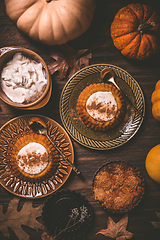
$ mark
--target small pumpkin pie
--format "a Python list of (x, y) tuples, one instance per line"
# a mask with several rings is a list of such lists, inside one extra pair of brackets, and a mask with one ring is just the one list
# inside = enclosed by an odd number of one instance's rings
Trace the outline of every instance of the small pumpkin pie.
[(13, 170), (16, 176), (25, 181), (36, 182), (44, 180), (48, 177), (52, 176), (57, 170), (58, 167), (60, 162), (60, 158), (58, 153), (46, 136), (41, 135), (34, 133), (30, 133), (32, 134), (27, 134), (20, 137), (10, 149), (10, 154), (9, 154), (11, 159), (10, 163)]
[(97, 84), (92, 84), (86, 87), (80, 94), (78, 98), (77, 105), (77, 110), (79, 114), (81, 119), (88, 128), (98, 131), (104, 131), (113, 128), (122, 122), (124, 117), (125, 111), (125, 102), (119, 90), (114, 86), (110, 84), (106, 83), (99, 83)]
[(130, 164), (122, 161), (116, 161), (112, 162), (108, 162), (98, 169), (94, 177), (93, 184), (93, 190), (95, 198), (101, 205), (112, 212), (120, 213), (129, 211), (135, 207), (140, 201), (144, 193), (144, 180), (137, 168)]

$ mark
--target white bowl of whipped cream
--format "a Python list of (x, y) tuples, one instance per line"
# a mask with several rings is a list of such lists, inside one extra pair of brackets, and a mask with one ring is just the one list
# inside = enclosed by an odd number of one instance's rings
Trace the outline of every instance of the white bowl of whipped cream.
[(51, 77), (47, 66), (44, 60), (36, 53), (28, 49), (20, 47), (7, 47), (0, 49), (0, 98), (6, 103), (14, 107), (26, 109), (35, 109), (43, 107), (49, 100), (51, 93)]

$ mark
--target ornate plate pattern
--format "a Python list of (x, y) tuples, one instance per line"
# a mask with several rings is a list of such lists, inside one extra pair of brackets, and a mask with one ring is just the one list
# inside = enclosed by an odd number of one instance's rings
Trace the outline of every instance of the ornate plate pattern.
[(132, 101), (134, 101), (137, 107), (142, 113), (143, 117), (145, 113), (145, 101), (143, 93), (140, 86), (137, 82), (129, 73), (122, 69), (116, 66), (108, 64), (94, 64), (96, 65), (91, 65), (80, 70), (71, 77), (68, 81), (64, 87), (61, 95), (60, 104), (60, 114), (62, 122), (66, 130), (71, 136), (75, 140), (86, 147), (93, 149), (100, 150), (106, 150), (115, 148), (120, 146), (124, 144), (132, 138), (136, 133), (140, 127), (143, 121), (142, 117), (130, 107), (130, 106), (126, 101), (126, 114), (123, 122), (117, 127), (108, 131), (104, 132), (98, 132), (88, 129), (83, 123), (80, 119), (78, 114), (76, 110), (76, 106), (78, 97), (82, 90), (87, 86), (94, 83), (99, 83), (100, 73), (104, 68), (111, 68), (115, 73), (116, 77), (115, 79), (120, 88), (125, 92)]
[[(14, 171), (8, 161), (8, 156), (12, 145), (13, 147), (15, 141), (26, 134), (30, 134), (31, 130), (29, 127), (29, 119), (36, 115), (26, 115), (24, 116), (18, 117), (11, 120), (1, 127), (0, 132), (0, 182), (3, 187), (10, 192), (20, 197), (29, 198), (40, 198), (49, 195), (54, 192), (62, 186), (68, 178), (72, 170), (72, 169), (60, 155), (60, 162), (55, 174), (50, 176), (46, 179), (42, 181), (33, 183), (34, 182), (28, 182), (23, 180), (16, 176)], [(51, 138), (69, 159), (73, 163), (74, 161), (74, 153), (72, 143), (68, 135), (64, 129), (58, 123), (51, 119), (46, 117), (37, 115), (39, 117), (46, 123), (48, 130), (48, 134)]]

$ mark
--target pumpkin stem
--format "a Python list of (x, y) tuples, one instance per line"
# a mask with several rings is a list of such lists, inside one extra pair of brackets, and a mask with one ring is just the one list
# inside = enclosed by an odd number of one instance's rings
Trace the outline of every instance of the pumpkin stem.
[(147, 24), (140, 24), (138, 27), (138, 31), (140, 31), (142, 33), (147, 30), (154, 27), (155, 26), (155, 22), (151, 22)]

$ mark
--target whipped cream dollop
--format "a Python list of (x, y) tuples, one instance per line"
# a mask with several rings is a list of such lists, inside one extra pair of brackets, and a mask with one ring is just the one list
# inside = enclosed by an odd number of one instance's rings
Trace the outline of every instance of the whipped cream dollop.
[(23, 54), (19, 52), (14, 55), (12, 60), (8, 62), (4, 68), (3, 69), (1, 75), (1, 86), (3, 91), (8, 97), (8, 98), (14, 102), (19, 103), (28, 103), (32, 102), (38, 98), (44, 91), (47, 84), (47, 79), (44, 73), (44, 69), (42, 65), (42, 63), (39, 63), (23, 55), (21, 55)]
[(87, 99), (86, 105), (86, 109), (89, 115), (94, 119), (98, 121), (108, 121), (112, 120), (115, 116), (118, 110), (117, 103), (112, 93), (112, 92), (103, 91), (99, 91), (94, 93)]
[(38, 143), (34, 142), (30, 142), (30, 143), (24, 146), (19, 152), (16, 159), (18, 165), (21, 170), (26, 173), (31, 174), (38, 174), (42, 172), (47, 166), (49, 161), (48, 154), (48, 153), (45, 147), (42, 145)]

